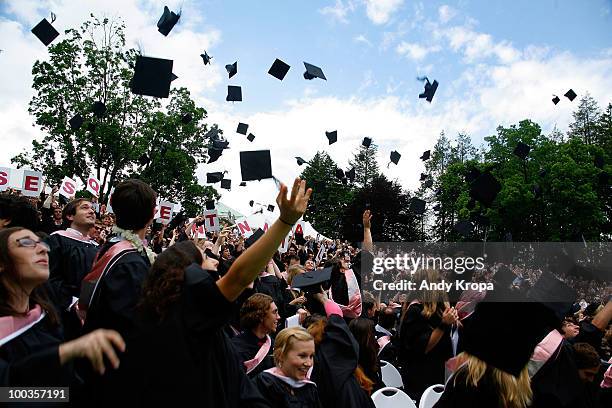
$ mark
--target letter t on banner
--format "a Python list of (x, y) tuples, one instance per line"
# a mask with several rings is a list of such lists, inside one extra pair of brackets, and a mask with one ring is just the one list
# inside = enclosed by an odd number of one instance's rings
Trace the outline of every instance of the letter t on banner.
[(64, 178), (61, 185), (59, 190), (59, 194), (69, 199), (75, 196), (76, 190), (76, 181), (68, 177), (64, 177)]
[(218, 215), (216, 210), (212, 210), (208, 211), (205, 211), (203, 215), (204, 215), (204, 218), (205, 224), (204, 224), (206, 232), (216, 232), (220, 231), (220, 227), (219, 222)]
[(28, 170), (24, 170), (23, 182), (22, 187), (22, 195), (27, 196), (33, 197), (37, 197), (40, 193), (42, 186), (42, 179), (43, 177), (41, 172), (34, 171)]
[(99, 197), (100, 187), (100, 182), (95, 176), (91, 175), (88, 178), (87, 183), (86, 190), (96, 197)]

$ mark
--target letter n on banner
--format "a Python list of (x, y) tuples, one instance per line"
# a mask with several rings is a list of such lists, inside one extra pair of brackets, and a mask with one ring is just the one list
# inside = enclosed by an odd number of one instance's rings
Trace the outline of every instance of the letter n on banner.
[(250, 226), (246, 217), (243, 217), (236, 220), (236, 227), (238, 228), (239, 232), (245, 239), (251, 236), (254, 232)]

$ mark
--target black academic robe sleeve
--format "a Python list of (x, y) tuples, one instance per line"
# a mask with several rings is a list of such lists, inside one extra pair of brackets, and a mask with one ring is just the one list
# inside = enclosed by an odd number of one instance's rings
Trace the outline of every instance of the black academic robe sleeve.
[(54, 384), (58, 385), (58, 380), (64, 377), (60, 364), (59, 355), (59, 344), (39, 351), (23, 357), (12, 363), (0, 358), (0, 386), (50, 386)]
[[(497, 395), (497, 391), (488, 379), (486, 374), (481, 380), (477, 387), (466, 384), (464, 371), (460, 371), (450, 378), (446, 385), (443, 394), (433, 408), (457, 408), (476, 407), (499, 408), (503, 408)], [(458, 376), (457, 380), (454, 376)]]
[(268, 373), (261, 373), (255, 379), (255, 384), (265, 399), (270, 402), (273, 407), (278, 408), (323, 408), (319, 399), (316, 385), (307, 384), (299, 388), (293, 388), (274, 376)]

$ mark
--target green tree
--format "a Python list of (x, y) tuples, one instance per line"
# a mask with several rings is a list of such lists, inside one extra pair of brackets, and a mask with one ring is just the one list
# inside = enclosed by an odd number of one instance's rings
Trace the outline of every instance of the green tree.
[(373, 179), (380, 175), (380, 170), (376, 159), (378, 150), (377, 144), (372, 143), (368, 148), (361, 145), (358, 151), (354, 153), (353, 158), (349, 161), (349, 165), (355, 168), (356, 177), (355, 178), (355, 185), (360, 188), (362, 188), (370, 185)]
[[(162, 196), (194, 204), (213, 194), (214, 190), (197, 186), (197, 181), (193, 175), (198, 164), (203, 163), (206, 157), (202, 148), (206, 141), (207, 127), (203, 122), (207, 111), (196, 106), (185, 89), (173, 90), (167, 109), (163, 109), (159, 99), (135, 95), (129, 91), (137, 50), (125, 48), (125, 26), (121, 21), (101, 20), (92, 15), (79, 29), (67, 29), (63, 40), (49, 47), (48, 60), (36, 61), (32, 69), (35, 94), (28, 108), (43, 133), (42, 141), (33, 141), (31, 150), (20, 154), (11, 160), (19, 166), (27, 166), (43, 172), (49, 184), (57, 183), (65, 176), (76, 176), (84, 183), (89, 174), (95, 174), (101, 181), (102, 200), (116, 182), (129, 176), (142, 178), (152, 184)], [(90, 109), (95, 101), (104, 102), (107, 111), (100, 117), (94, 115)], [(74, 131), (67, 123), (77, 113), (84, 118), (83, 127)], [(183, 124), (179, 119), (188, 113), (193, 119), (189, 124)], [(151, 163), (140, 162), (146, 153)]]
[(593, 144), (596, 140), (596, 129), (598, 120), (600, 115), (600, 111), (597, 103), (587, 92), (586, 95), (581, 99), (577, 110), (573, 114), (574, 122), (570, 124), (568, 135), (571, 137), (576, 137), (581, 139), (587, 145)]

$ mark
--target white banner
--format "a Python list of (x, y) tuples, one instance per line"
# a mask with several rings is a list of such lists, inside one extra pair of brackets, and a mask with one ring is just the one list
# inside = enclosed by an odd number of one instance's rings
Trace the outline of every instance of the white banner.
[(26, 196), (35, 197), (39, 196), (40, 192), (42, 188), (43, 180), (43, 176), (41, 172), (34, 171), (28, 170), (24, 170), (23, 181), (21, 191), (22, 189), (22, 195)]
[(76, 181), (68, 177), (64, 177), (60, 186), (59, 193), (61, 195), (69, 199), (71, 199), (74, 197), (77, 190), (77, 185)]
[(95, 177), (96, 176), (90, 175), (87, 181), (87, 183), (86, 190), (96, 197), (99, 197), (100, 193), (100, 180)]
[(205, 223), (204, 225), (206, 232), (219, 232), (220, 230), (220, 221), (218, 217), (217, 210), (209, 210), (204, 212), (204, 217)]
[(10, 188), (10, 178), (12, 169), (7, 167), (0, 167), (0, 191), (4, 191)]
[(158, 209), (158, 213), (156, 215), (156, 222), (161, 223), (165, 225), (169, 223), (172, 217), (172, 211), (174, 207), (173, 203), (165, 201), (159, 203)]

